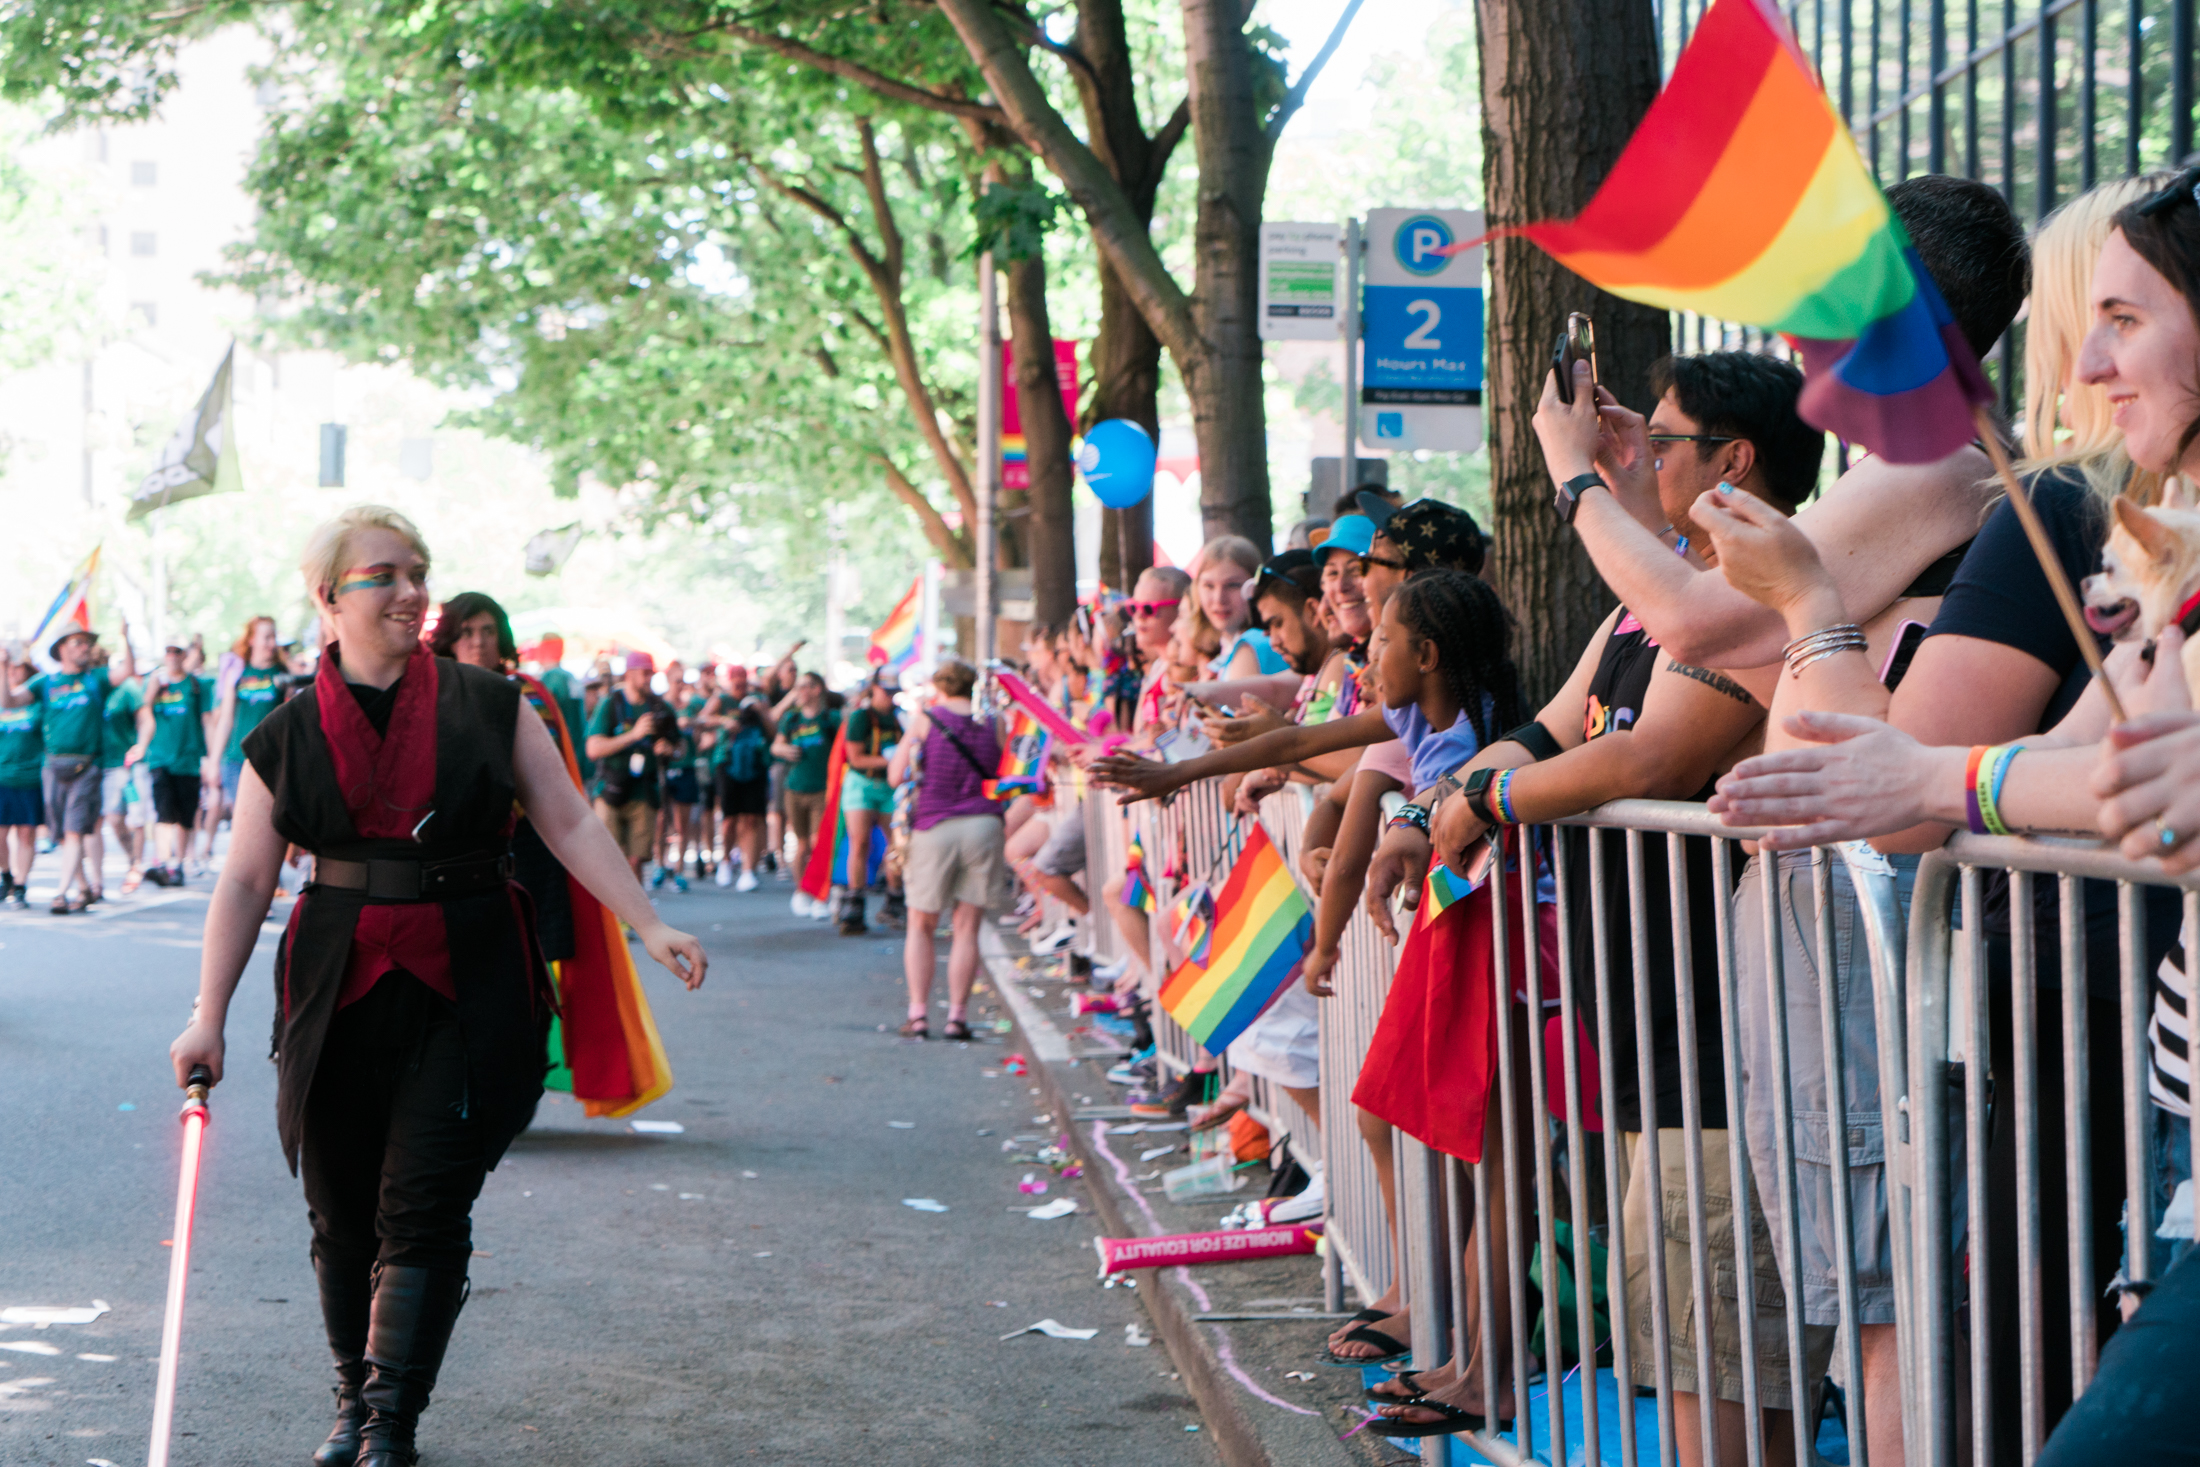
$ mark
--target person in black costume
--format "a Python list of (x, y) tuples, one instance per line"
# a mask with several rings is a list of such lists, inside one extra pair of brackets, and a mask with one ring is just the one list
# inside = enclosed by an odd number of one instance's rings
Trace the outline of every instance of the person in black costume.
[(486, 1174), (531, 1119), (542, 1089), (553, 998), (525, 890), (512, 880), (511, 831), (523, 807), (552, 856), (638, 932), (650, 955), (694, 989), (707, 972), (701, 944), (659, 921), (610, 837), (585, 805), (541, 720), (521, 717), (521, 690), (497, 674), (433, 656), (419, 638), (428, 603), (426, 549), (416, 529), (395, 511), (362, 506), (315, 532), (300, 566), (324, 622), (326, 650), (312, 691), (282, 704), (247, 739), (230, 856), (209, 908), (194, 1017), (170, 1049), (180, 1086), (197, 1064), (222, 1078), (226, 1011), (268, 909), (287, 842), (316, 854), (316, 878), (295, 905), (275, 964), (278, 1127), (286, 1158), (303, 1179), (313, 1232), (312, 1252), (337, 1379), (337, 1425), (313, 1460), (359, 1467), (414, 1467), (416, 1431), (467, 1290), (471, 1207)]

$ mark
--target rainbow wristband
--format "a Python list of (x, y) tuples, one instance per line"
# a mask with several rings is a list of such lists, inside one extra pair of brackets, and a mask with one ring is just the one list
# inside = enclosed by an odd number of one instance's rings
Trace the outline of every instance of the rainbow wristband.
[(2004, 781), (2010, 766), (2021, 749), (2013, 746), (2001, 746), (1992, 751), (1992, 757), (1982, 766), (1981, 780), (1984, 787), (1979, 791), (1978, 802), (1985, 827), (1993, 834), (2005, 836), (2013, 833), (2001, 816), (1998, 808)]
[(1967, 824), (1971, 833), (1981, 835), (1988, 833), (1983, 817), (1978, 789), (1978, 775), (1984, 758), (1989, 751), (1988, 746), (1981, 745), (1972, 747), (1968, 758), (1964, 786), (1966, 794)]
[(1515, 771), (1508, 768), (1500, 774), (1493, 786), (1493, 804), (1502, 825), (1518, 825), (1518, 818), (1510, 803), (1509, 790)]

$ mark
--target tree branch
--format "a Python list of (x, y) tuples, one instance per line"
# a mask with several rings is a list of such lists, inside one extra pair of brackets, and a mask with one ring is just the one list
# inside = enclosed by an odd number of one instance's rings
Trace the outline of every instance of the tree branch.
[(968, 120), (1006, 124), (1006, 116), (999, 107), (944, 95), (894, 79), (855, 62), (815, 49), (799, 41), (729, 20), (716, 28), (726, 35), (858, 84), (882, 97)]
[(927, 539), (953, 569), (969, 569), (974, 562), (966, 540), (947, 524), (944, 517), (883, 452), (873, 450), (872, 457), (880, 466), (888, 489), (914, 512)]
[(897, 282), (903, 278), (905, 253), (904, 242), (888, 197), (873, 125), (870, 117), (857, 117), (856, 124), (863, 158), (861, 175), (882, 243), (884, 263)]
[(1290, 119), (1301, 107), (1309, 90), (1340, 46), (1346, 32), (1364, 0), (1346, 0), (1346, 4), (1322, 46), (1290, 88), (1263, 129), (1271, 143), (1278, 138)]
[(1186, 134), (1191, 122), (1190, 100), (1187, 95), (1177, 106), (1151, 140), (1148, 162), (1147, 184), (1149, 188), (1157, 187), (1175, 148)]
[(1205, 366), (1209, 353), (1195, 321), (1189, 297), (1170, 274), (1122, 188), (1086, 144), (1079, 140), (1046, 96), (1015, 39), (1006, 32), (988, 0), (936, 0), (967, 46), (1016, 133), (1046, 161), (1084, 212), (1100, 249), (1107, 255), (1136, 306), (1187, 376)]

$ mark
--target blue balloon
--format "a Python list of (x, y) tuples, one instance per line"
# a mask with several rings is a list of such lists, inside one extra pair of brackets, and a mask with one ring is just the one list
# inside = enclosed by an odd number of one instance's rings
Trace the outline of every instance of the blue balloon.
[(1138, 503), (1151, 493), (1156, 465), (1156, 445), (1141, 426), (1128, 420), (1115, 419), (1097, 423), (1085, 436), (1075, 461), (1089, 488), (1105, 506), (1121, 509)]

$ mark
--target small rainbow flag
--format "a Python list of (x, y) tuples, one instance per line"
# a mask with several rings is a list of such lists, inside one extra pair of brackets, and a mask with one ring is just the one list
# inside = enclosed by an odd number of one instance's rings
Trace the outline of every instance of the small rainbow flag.
[(872, 633), (866, 659), (874, 666), (897, 674), (912, 665), (923, 652), (921, 625), (922, 582), (921, 575), (879, 626)]
[(1714, 0), (1649, 111), (1599, 190), (1579, 216), (1496, 231), (1525, 235), (1570, 270), (1612, 294), (1648, 304), (1753, 325), (1785, 334), (1804, 357), (1808, 378), (1798, 407), (1805, 420), (1897, 463), (1932, 462), (1958, 450), (1976, 436), (1971, 407), (1993, 399), (1977, 360), (1862, 159), (1852, 138), (1772, 0)]
[(1045, 768), (1050, 738), (1048, 730), (1020, 705), (1012, 705), (1009, 711), (1007, 731), (996, 778), (981, 781), (981, 790), (987, 798), (1006, 800), (1020, 794), (1039, 794), (1046, 787)]
[(1124, 906), (1150, 914), (1155, 910), (1157, 898), (1144, 869), (1144, 854), (1141, 835), (1134, 830), (1127, 845), (1125, 879), (1120, 898)]
[(74, 572), (41, 618), (28, 643), (34, 646), (44, 641), (49, 629), (68, 623), (87, 631), (91, 629), (88, 595), (100, 560), (101, 546), (96, 546)]
[(1214, 923), (1214, 898), (1210, 889), (1202, 883), (1188, 887), (1171, 906), (1176, 949), (1186, 954), (1188, 961), (1204, 966), (1210, 961)]
[(1206, 966), (1187, 961), (1162, 985), (1161, 1006), (1210, 1054), (1219, 1054), (1279, 998), (1298, 973), (1314, 930), (1311, 910), (1264, 829), (1256, 824), (1216, 901), (1217, 917), (1211, 941), (1212, 959)]

